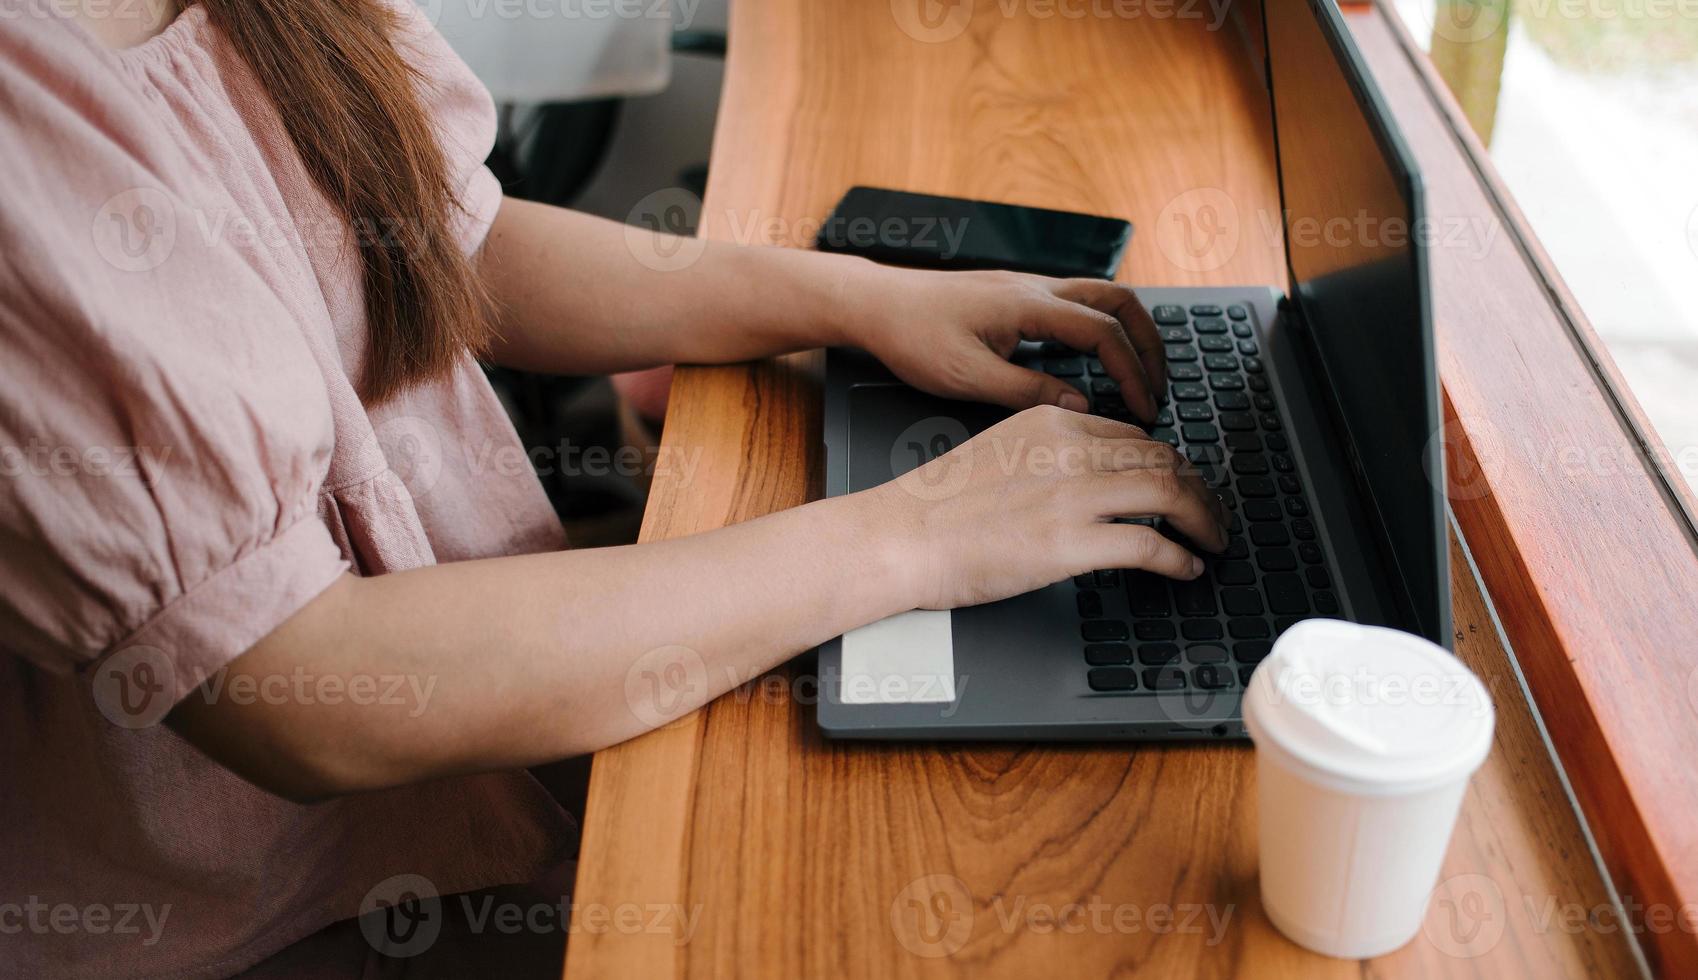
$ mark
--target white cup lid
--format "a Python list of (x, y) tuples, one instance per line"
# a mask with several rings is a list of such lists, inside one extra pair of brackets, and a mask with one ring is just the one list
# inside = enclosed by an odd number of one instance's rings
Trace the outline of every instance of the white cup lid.
[(1482, 763), (1490, 748), (1494, 717), (1491, 700), (1480, 680), (1453, 655), (1427, 640), (1401, 631), (1317, 618), (1301, 622), (1283, 634), (1253, 676), (1243, 704), (1246, 726), (1259, 751), (1272, 751), (1316, 781), (1346, 792), (1376, 795), (1415, 792), (1468, 776)]

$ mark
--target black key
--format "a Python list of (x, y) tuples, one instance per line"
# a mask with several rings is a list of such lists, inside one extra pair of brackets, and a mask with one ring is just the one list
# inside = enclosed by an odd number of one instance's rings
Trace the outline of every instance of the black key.
[(1223, 628), (1217, 620), (1211, 619), (1194, 619), (1183, 622), (1181, 629), (1182, 635), (1188, 640), (1202, 640), (1219, 639), (1223, 634)]
[(1275, 494), (1273, 482), (1264, 477), (1250, 476), (1238, 481), (1239, 493), (1246, 498), (1272, 498)]
[(1263, 605), (1260, 593), (1251, 588), (1230, 588), (1222, 590), (1221, 597), (1222, 606), (1227, 615), (1237, 617), (1262, 615)]
[(1076, 595), (1078, 611), (1081, 617), (1088, 619), (1095, 619), (1103, 616), (1103, 605), (1100, 593), (1093, 591), (1081, 591)]
[(1282, 427), (1282, 423), (1276, 414), (1269, 413), (1264, 413), (1259, 416), (1259, 420), (1262, 428), (1267, 431), (1279, 431)]
[[(1234, 452), (1255, 452), (1262, 450), (1262, 441), (1258, 434), (1251, 432), (1234, 432), (1228, 434), (1226, 438), (1226, 447)], [(1224, 393), (1216, 396), (1218, 402), (1222, 399), (1230, 396), (1230, 393)]]
[(1259, 354), (1259, 349), (1256, 343), (1250, 339), (1240, 339), (1237, 343), (1237, 350), (1242, 354), (1246, 356), (1253, 356)]
[(1300, 622), (1307, 617), (1301, 616), (1283, 616), (1275, 618), (1274, 625), (1274, 631), (1276, 635), (1281, 635)]
[(1306, 569), (1306, 578), (1311, 587), (1320, 590), (1330, 589), (1332, 585), (1330, 574), (1324, 567), (1313, 566)]
[(1131, 646), (1125, 644), (1094, 644), (1086, 646), (1084, 652), (1087, 663), (1093, 666), (1101, 666), (1132, 663), (1133, 657)]
[(1238, 585), (1250, 585), (1255, 583), (1255, 576), (1252, 566), (1247, 562), (1241, 561), (1219, 561), (1215, 567), (1215, 577), (1223, 586)]
[(1277, 480), (1280, 491), (1287, 494), (1296, 494), (1300, 493), (1302, 488), (1300, 480), (1294, 475), (1290, 474), (1283, 474), (1277, 477)]
[(1228, 329), (1227, 322), (1217, 317), (1204, 317), (1194, 321), (1194, 327), (1197, 333), (1205, 335), (1216, 334), (1225, 334)]
[(1253, 374), (1260, 374), (1265, 370), (1262, 362), (1259, 357), (1253, 356), (1246, 356), (1243, 362), (1243, 369), (1247, 372)]
[(1176, 610), (1182, 616), (1197, 617), (1212, 616), (1216, 614), (1216, 606), (1213, 587), (1206, 576), (1192, 581), (1172, 581), (1172, 585)]
[(1231, 352), (1234, 348), (1233, 342), (1229, 337), (1215, 336), (1201, 336), (1197, 342), (1197, 348), (1205, 353), (1222, 353)]
[(1169, 664), (1178, 659), (1180, 651), (1177, 645), (1170, 643), (1149, 643), (1141, 645), (1138, 649), (1138, 659), (1140, 663), (1150, 666), (1159, 666)]
[(1208, 392), (1201, 384), (1191, 383), (1179, 383), (1171, 386), (1172, 396), (1175, 402), (1188, 401), (1202, 401), (1208, 399)]
[(1169, 615), (1168, 591), (1165, 579), (1151, 572), (1129, 571), (1124, 577), (1129, 605), (1133, 616), (1141, 618), (1162, 617)]
[(1314, 599), (1316, 611), (1324, 615), (1336, 615), (1340, 610), (1340, 606), (1336, 597), (1329, 591), (1320, 591), (1315, 594)]
[(1117, 396), (1101, 396), (1095, 400), (1094, 409), (1095, 413), (1120, 421), (1128, 421), (1132, 418), (1130, 411), (1121, 399)]
[(1303, 498), (1296, 496), (1288, 496), (1284, 502), (1285, 509), (1287, 513), (1294, 517), (1307, 517), (1309, 514), (1309, 509)]
[(1177, 406), (1177, 417), (1183, 422), (1207, 422), (1213, 420), (1213, 410), (1207, 403), (1187, 402)]
[(1244, 380), (1235, 374), (1219, 373), (1210, 374), (1209, 381), (1210, 387), (1216, 391), (1242, 391), (1244, 386)]
[(1272, 396), (1264, 393), (1254, 395), (1253, 402), (1257, 411), (1274, 411), (1276, 408), (1276, 404)]
[(1252, 416), (1247, 413), (1230, 412), (1220, 414), (1219, 421), (1221, 428), (1227, 431), (1252, 431), (1255, 426)]
[(1231, 514), (1228, 526), (1229, 533), (1241, 533), (1243, 528), (1243, 524), (1238, 514)]
[(1172, 622), (1164, 619), (1137, 620), (1134, 625), (1135, 636), (1140, 641), (1156, 641), (1171, 640), (1176, 638), (1177, 632)]
[(1277, 522), (1283, 520), (1280, 508), (1273, 500), (1263, 499), (1245, 500), (1243, 511), (1245, 515), (1249, 520), (1257, 522)]
[(1217, 495), (1229, 510), (1236, 509), (1238, 504), (1236, 496), (1230, 489), (1223, 489), (1218, 491)]
[(1234, 320), (1241, 321), (1247, 319), (1248, 313), (1245, 307), (1236, 304), (1228, 307), (1226, 311), (1227, 316)]
[(1168, 362), (1195, 362), (1198, 356), (1195, 347), (1188, 345), (1165, 345), (1165, 357)]
[(1215, 425), (1208, 423), (1187, 423), (1181, 427), (1181, 432), (1187, 443), (1202, 442), (1217, 442), (1220, 438), (1220, 434)]
[(1249, 387), (1251, 391), (1259, 393), (1264, 393), (1270, 390), (1270, 385), (1267, 379), (1264, 375), (1251, 375), (1248, 379)]
[(1054, 357), (1063, 357), (1080, 356), (1080, 352), (1059, 341), (1045, 341), (1041, 346), (1041, 350), (1044, 355)]
[(1270, 610), (1276, 614), (1289, 615), (1309, 612), (1306, 593), (1301, 582), (1295, 574), (1287, 573), (1277, 573), (1265, 576), (1263, 580), (1263, 589), (1266, 594)]
[(1300, 557), (1308, 564), (1321, 564), (1324, 557), (1321, 548), (1315, 543), (1311, 541), (1304, 541), (1299, 543), (1297, 550)]
[(1151, 439), (1169, 444), (1171, 446), (1177, 448), (1179, 444), (1179, 438), (1174, 429), (1166, 427), (1158, 427), (1149, 432)]
[(1178, 667), (1152, 667), (1144, 669), (1143, 676), (1144, 685), (1149, 689), (1156, 691), (1170, 691), (1183, 689), (1186, 685), (1186, 674)]
[(1129, 638), (1129, 633), (1125, 623), (1114, 620), (1089, 620), (1082, 624), (1081, 631), (1083, 639), (1089, 642), (1113, 642), (1124, 641)]
[(1232, 670), (1215, 665), (1210, 664), (1195, 667), (1192, 672), (1192, 676), (1195, 686), (1204, 690), (1219, 690), (1229, 688), (1232, 683)]
[(1268, 473), (1269, 469), (1266, 457), (1258, 453), (1241, 453), (1234, 456), (1231, 463), (1231, 467), (1234, 473), (1249, 476), (1259, 476)]
[(1162, 326), (1158, 328), (1159, 335), (1164, 343), (1188, 343), (1191, 339), (1192, 335), (1188, 329), (1182, 325), (1176, 326)]
[(1239, 322), (1232, 323), (1232, 331), (1235, 336), (1241, 338), (1248, 338), (1253, 335), (1253, 331), (1249, 323)]
[(1289, 450), (1289, 444), (1287, 438), (1283, 434), (1271, 433), (1264, 437), (1269, 450), (1281, 452), (1285, 452)]
[(1055, 358), (1047, 359), (1044, 363), (1044, 372), (1059, 377), (1082, 377), (1085, 373), (1085, 366), (1084, 359), (1080, 357), (1071, 357), (1067, 358)]
[(1270, 634), (1266, 621), (1258, 618), (1239, 618), (1228, 621), (1228, 634), (1236, 639), (1266, 639)]
[(1170, 381), (1191, 381), (1200, 380), (1203, 376), (1203, 369), (1194, 363), (1169, 363), (1168, 368), (1168, 376)]
[(1232, 536), (1225, 551), (1221, 555), (1222, 559), (1239, 560), (1248, 558), (1249, 553), (1247, 543), (1242, 537)]
[(1076, 586), (1082, 589), (1086, 589), (1094, 587), (1095, 583), (1094, 576), (1090, 573), (1085, 573), (1074, 576), (1074, 582)]
[(1190, 307), (1190, 312), (1192, 316), (1203, 317), (1217, 317), (1221, 315), (1222, 311), (1219, 305), (1211, 304), (1197, 304)]
[(1090, 384), (1092, 394), (1099, 396), (1117, 396), (1121, 393), (1119, 386), (1115, 381), (1105, 378), (1092, 380)]
[(1099, 358), (1088, 358), (1087, 365), (1088, 374), (1094, 377), (1106, 376), (1106, 370)]
[(1131, 667), (1099, 667), (1088, 671), (1087, 681), (1092, 690), (1101, 692), (1126, 691), (1135, 689), (1137, 685), (1136, 670)]
[(1294, 461), (1290, 455), (1286, 453), (1275, 453), (1270, 456), (1270, 461), (1274, 469), (1279, 472), (1288, 473), (1294, 471)]
[(1256, 558), (1258, 566), (1265, 572), (1291, 571), (1297, 567), (1297, 560), (1289, 548), (1264, 548), (1256, 550)]
[(1238, 371), (1238, 361), (1235, 355), (1228, 353), (1224, 354), (1217, 353), (1205, 355), (1203, 359), (1204, 367), (1211, 371)]
[(1245, 666), (1239, 668), (1240, 684), (1248, 688), (1255, 669), (1253, 666)]
[(1236, 643), (1233, 649), (1234, 658), (1240, 663), (1253, 665), (1261, 662), (1271, 652), (1272, 644), (1264, 640), (1253, 640)]
[[(1185, 452), (1187, 460), (1196, 465), (1212, 465), (1219, 464), (1224, 458), (1224, 453), (1218, 445), (1208, 444), (1186, 445)], [(1191, 440), (1192, 436), (1187, 432), (1187, 439)], [(1193, 426), (1185, 426), (1188, 431)]]
[(1242, 391), (1217, 391), (1214, 402), (1219, 409), (1232, 411), (1243, 411), (1249, 408), (1249, 400)]
[(1112, 587), (1118, 585), (1120, 573), (1118, 569), (1103, 569), (1094, 572), (1094, 578), (1095, 584), (1099, 587)]
[(1252, 526), (1250, 536), (1252, 543), (1260, 547), (1269, 547), (1290, 544), (1290, 538), (1288, 533), (1282, 525), (1274, 523), (1260, 523)]
[(1150, 312), (1156, 323), (1162, 325), (1183, 324), (1188, 321), (1188, 316), (1184, 308), (1176, 305), (1168, 304), (1156, 305)]
[(1171, 409), (1165, 407), (1159, 408), (1155, 424), (1158, 426), (1171, 426), (1174, 422), (1174, 418)]
[(1224, 646), (1216, 644), (1193, 644), (1186, 649), (1186, 657), (1194, 664), (1213, 664), (1224, 663), (1228, 658), (1227, 652)]

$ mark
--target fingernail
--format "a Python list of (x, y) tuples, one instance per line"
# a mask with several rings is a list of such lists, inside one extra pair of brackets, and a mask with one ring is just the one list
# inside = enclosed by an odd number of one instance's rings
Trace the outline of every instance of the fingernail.
[(1193, 578), (1201, 576), (1204, 570), (1204, 563), (1199, 557), (1193, 556), (1191, 562), (1191, 573)]
[(1075, 391), (1068, 391), (1060, 396), (1057, 403), (1061, 407), (1068, 410), (1082, 413), (1087, 410), (1088, 404), (1084, 396)]

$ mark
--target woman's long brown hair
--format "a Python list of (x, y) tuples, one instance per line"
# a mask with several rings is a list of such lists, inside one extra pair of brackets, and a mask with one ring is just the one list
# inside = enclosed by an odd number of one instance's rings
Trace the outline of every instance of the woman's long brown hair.
[(452, 232), (458, 192), (417, 89), (422, 80), (392, 42), (398, 16), (380, 0), (178, 0), (200, 3), (270, 94), (286, 130), (312, 179), (347, 221), (359, 245), (369, 341), (360, 389), (368, 403), (380, 402), (413, 383), (443, 375), (462, 350), (480, 351), (489, 341), (491, 319), (481, 282)]

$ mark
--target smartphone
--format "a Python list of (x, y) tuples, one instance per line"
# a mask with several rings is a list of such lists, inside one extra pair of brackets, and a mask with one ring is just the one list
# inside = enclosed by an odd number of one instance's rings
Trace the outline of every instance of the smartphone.
[(861, 255), (888, 264), (952, 270), (1001, 269), (1053, 276), (1113, 279), (1134, 231), (1129, 221), (1077, 213), (859, 186), (854, 186), (840, 200), (816, 237), (820, 251)]

